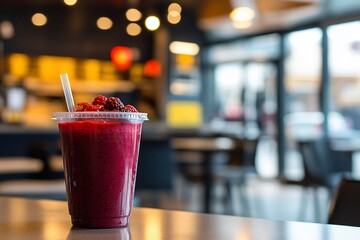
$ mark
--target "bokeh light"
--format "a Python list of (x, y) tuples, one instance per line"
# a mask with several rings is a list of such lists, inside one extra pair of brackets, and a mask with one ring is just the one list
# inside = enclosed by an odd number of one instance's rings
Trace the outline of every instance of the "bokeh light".
[(142, 15), (142, 13), (138, 10), (134, 8), (131, 8), (126, 11), (126, 18), (130, 21), (134, 21), (132, 22), (139, 21), (141, 19)]
[(182, 7), (177, 3), (171, 3), (168, 8), (168, 12), (175, 11), (179, 13), (181, 13), (182, 9)]
[(146, 18), (145, 23), (146, 28), (151, 31), (154, 31), (159, 28), (160, 24), (160, 21), (158, 17), (154, 16), (150, 16)]
[(127, 33), (131, 36), (136, 36), (140, 34), (142, 29), (141, 29), (140, 25), (139, 25), (135, 23), (132, 23), (128, 24), (128, 25), (126, 29)]
[(36, 26), (44, 26), (47, 22), (47, 18), (44, 14), (40, 13), (36, 13), (32, 16), (32, 20), (31, 18), (33, 24)]
[(76, 4), (77, 2), (77, 0), (64, 0), (64, 3), (69, 6), (72, 6)]
[(107, 17), (100, 17), (99, 19), (98, 17), (97, 23), (97, 27), (102, 30), (106, 30), (110, 29), (113, 25), (113, 23), (111, 19)]

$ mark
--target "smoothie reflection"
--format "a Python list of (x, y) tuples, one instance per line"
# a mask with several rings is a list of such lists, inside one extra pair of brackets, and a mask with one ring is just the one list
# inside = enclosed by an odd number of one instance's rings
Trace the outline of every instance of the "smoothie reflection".
[(114, 240), (131, 240), (131, 235), (129, 227), (123, 228), (101, 229), (87, 229), (72, 227), (67, 237), (67, 240), (71, 240), (94, 239), (105, 240), (109, 239)]

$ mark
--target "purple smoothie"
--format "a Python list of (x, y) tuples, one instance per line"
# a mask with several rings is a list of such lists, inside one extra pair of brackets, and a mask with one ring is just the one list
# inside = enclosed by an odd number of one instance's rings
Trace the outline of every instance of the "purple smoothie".
[(103, 121), (88, 120), (80, 121), (59, 122), (59, 127), (65, 173), (65, 179), (69, 210), (73, 225), (77, 227), (98, 228), (104, 228), (123, 227), (128, 225), (132, 207), (135, 184), (140, 137), (141, 133), (142, 123), (114, 121), (107, 122)]

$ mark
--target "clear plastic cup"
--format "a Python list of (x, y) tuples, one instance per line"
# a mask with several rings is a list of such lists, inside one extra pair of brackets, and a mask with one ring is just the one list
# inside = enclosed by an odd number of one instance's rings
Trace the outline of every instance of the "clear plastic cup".
[(68, 206), (73, 226), (88, 228), (111, 228), (128, 226), (132, 208), (136, 176), (139, 147), (143, 122), (148, 119), (146, 113), (119, 112), (54, 112), (53, 117), (58, 123), (64, 167)]

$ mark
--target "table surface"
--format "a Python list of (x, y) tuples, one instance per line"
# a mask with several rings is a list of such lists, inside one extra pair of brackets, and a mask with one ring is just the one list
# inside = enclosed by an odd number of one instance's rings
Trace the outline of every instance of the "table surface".
[(360, 239), (360, 228), (347, 226), (294, 222), (289, 222), (228, 216), (164, 210), (145, 208), (134, 208), (128, 228), (110, 229), (81, 229), (72, 227), (67, 209), (67, 203), (63, 201), (35, 200), (1, 197), (0, 202), (0, 235), (2, 240), (23, 239), (31, 240), (52, 239), (85, 239), (89, 240), (96, 239), (110, 239), (155, 240), (159, 239), (168, 240), (216, 240), (247, 239), (288, 240), (302, 239), (313, 240), (327, 240)]

